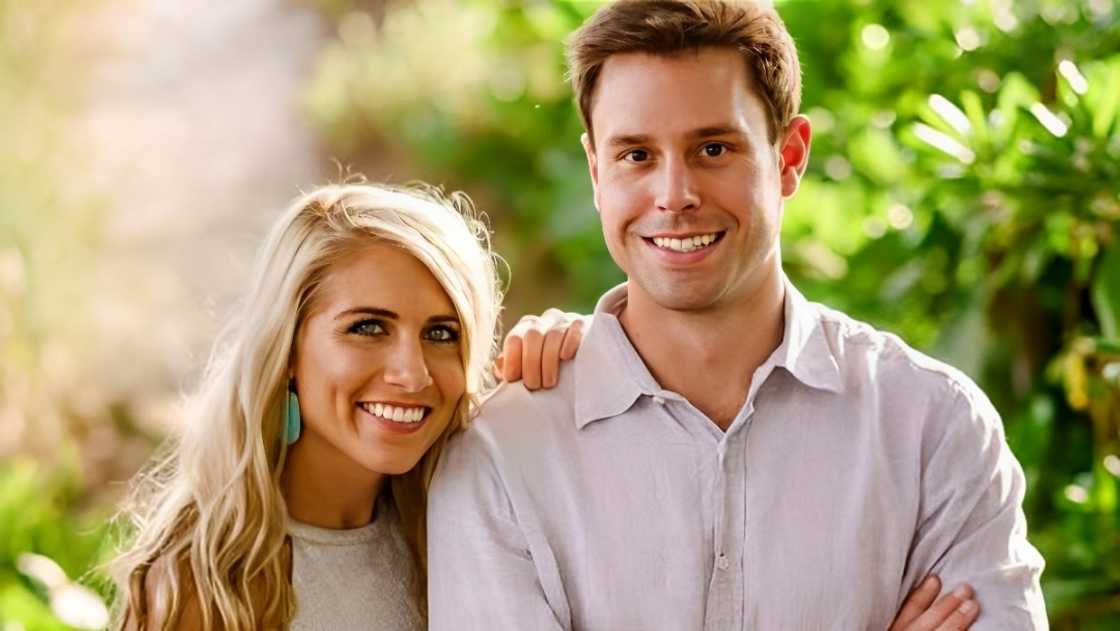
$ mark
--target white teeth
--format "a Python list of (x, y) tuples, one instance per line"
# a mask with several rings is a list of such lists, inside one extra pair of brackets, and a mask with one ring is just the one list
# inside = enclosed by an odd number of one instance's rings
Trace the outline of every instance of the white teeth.
[(425, 407), (402, 407), (379, 403), (361, 403), (362, 408), (372, 415), (395, 422), (402, 423), (416, 423), (422, 420), (425, 414)]
[(660, 248), (681, 252), (689, 252), (699, 248), (704, 247), (714, 242), (717, 237), (716, 233), (688, 237), (681, 239), (677, 238), (655, 237), (652, 239), (656, 246)]

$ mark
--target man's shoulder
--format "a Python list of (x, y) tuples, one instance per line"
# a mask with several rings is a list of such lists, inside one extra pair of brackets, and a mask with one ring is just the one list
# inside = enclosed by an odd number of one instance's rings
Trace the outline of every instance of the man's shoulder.
[(488, 395), (481, 403), (466, 432), (476, 434), (478, 438), (498, 448), (547, 444), (556, 433), (568, 430), (574, 431), (574, 382), (572, 361), (561, 366), (557, 385), (553, 388), (530, 391), (521, 382), (503, 383)]
[(961, 462), (960, 467), (966, 468), (979, 464), (978, 450), (996, 450), (1003, 441), (1003, 425), (999, 414), (981, 388), (964, 372), (909, 345), (895, 334), (881, 330), (830, 308), (814, 305), (819, 310), (821, 326), (846, 385), (844, 396), (854, 397), (858, 409), (878, 411), (874, 416), (895, 445), (911, 445), (920, 455), (918, 462), (927, 463), (940, 446), (952, 445), (962, 454), (969, 454), (975, 462)]
[(882, 330), (837, 310), (818, 303), (810, 303), (817, 314), (826, 339), (841, 371), (849, 379), (856, 378), (872, 382), (878, 389), (903, 393), (915, 400), (923, 398), (940, 401), (944, 404), (964, 407), (987, 416), (993, 411), (989, 400), (973, 379), (961, 370), (944, 361), (916, 349), (894, 333)]

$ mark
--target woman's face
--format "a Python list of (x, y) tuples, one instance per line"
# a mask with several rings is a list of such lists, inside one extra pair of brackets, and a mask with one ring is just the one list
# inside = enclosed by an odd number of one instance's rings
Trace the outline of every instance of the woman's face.
[(411, 469), (446, 428), (466, 387), (460, 348), (461, 324), (451, 301), (430, 271), (407, 251), (388, 244), (372, 244), (345, 257), (328, 269), (318, 294), (297, 334), (295, 357), (292, 366), (304, 426), (303, 434), (292, 450), (315, 450), (317, 457), (344, 456), (373, 473), (400, 474)]

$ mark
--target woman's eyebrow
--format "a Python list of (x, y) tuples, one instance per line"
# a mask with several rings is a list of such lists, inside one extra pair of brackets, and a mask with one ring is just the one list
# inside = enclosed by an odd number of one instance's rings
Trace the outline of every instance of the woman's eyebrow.
[(345, 310), (339, 313), (335, 317), (336, 320), (355, 315), (370, 315), (392, 319), (399, 319), (399, 315), (391, 310), (373, 307), (367, 307), (363, 306)]
[[(393, 311), (382, 308), (364, 306), (347, 309), (339, 313), (335, 317), (336, 320), (341, 319), (355, 315), (370, 315), (395, 320), (401, 319), (399, 314)], [(451, 314), (437, 314), (428, 318), (426, 322), (433, 323), (449, 323), (460, 324), (458, 316)]]

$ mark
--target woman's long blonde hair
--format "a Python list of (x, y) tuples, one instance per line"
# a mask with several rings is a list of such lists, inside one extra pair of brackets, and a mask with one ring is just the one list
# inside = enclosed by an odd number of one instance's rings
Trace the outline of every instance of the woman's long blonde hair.
[[(131, 542), (110, 567), (118, 586), (117, 622), (145, 630), (151, 626), (146, 607), (149, 602), (168, 603), (161, 627), (173, 626), (183, 608), (186, 593), (197, 599), (204, 628), (241, 630), (284, 627), (294, 614), (294, 599), (283, 554), (288, 514), (278, 485), (286, 454), (284, 415), (290, 360), (297, 331), (325, 275), (336, 260), (374, 240), (396, 244), (420, 260), (442, 285), (461, 319), (466, 392), (448, 428), (411, 472), (390, 478), (390, 492), (421, 569), (418, 598), (423, 596), (425, 490), (447, 436), (466, 425), (470, 410), (490, 384), (489, 364), (494, 354), (501, 295), (487, 231), (464, 195), (445, 197), (429, 186), (395, 187), (361, 184), (324, 186), (296, 200), (274, 225), (259, 255), (249, 295), (240, 314), (220, 334), (197, 392), (190, 400), (181, 437), (139, 477), (122, 512), (131, 528)], [(159, 562), (158, 581), (148, 581), (148, 573)]]

